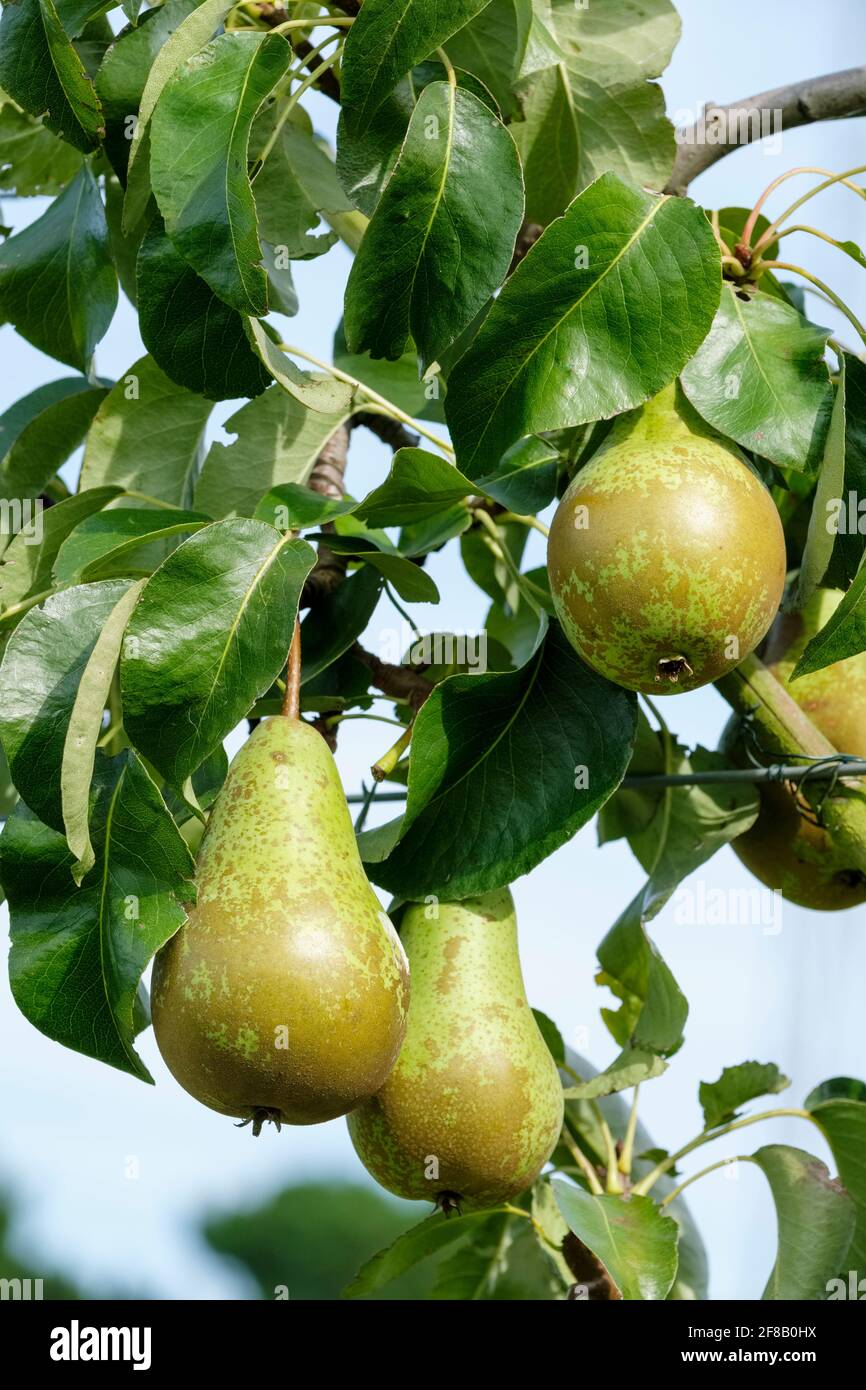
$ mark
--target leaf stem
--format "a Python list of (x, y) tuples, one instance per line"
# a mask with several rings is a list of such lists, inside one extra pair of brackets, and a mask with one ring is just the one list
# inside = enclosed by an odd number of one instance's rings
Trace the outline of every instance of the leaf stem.
[(300, 717), (301, 652), (301, 644), (300, 623), (296, 617), (293, 635), (287, 663), (285, 694), (282, 709), (283, 716), (298, 721)]
[(705, 1131), (680, 1149), (663, 1160), (637, 1183), (632, 1188), (632, 1194), (646, 1195), (660, 1178), (662, 1177), (683, 1158), (696, 1149), (726, 1134), (769, 1119), (778, 1118), (802, 1118), (817, 1123), (809, 1112), (803, 1109), (794, 1107), (769, 1110), (728, 1123), (709, 1132)]
[(281, 342), (279, 348), (290, 355), (297, 356), (356, 389), (367, 399), (376, 403), (384, 414), (391, 416), (410, 426), (434, 444), (453, 459), (454, 451), (451, 445), (425, 429), (422, 425), (389, 400), (367, 386), (357, 378), (352, 376), (333, 365), (328, 364), (301, 348)]
[(751, 236), (756, 215), (765, 197), (787, 177), (801, 173), (815, 173), (828, 175), (828, 177), (799, 198), (772, 221), (758, 240), (753, 250), (757, 254), (775, 239), (779, 228), (789, 217), (810, 199), (834, 184), (841, 183), (866, 200), (866, 189), (852, 182), (852, 176), (866, 172), (866, 165), (860, 165), (837, 175), (826, 169), (815, 167), (806, 167), (792, 170), (772, 183), (755, 208), (744, 231), (744, 240)]
[(632, 1103), (619, 1162), (619, 1171), (625, 1176), (630, 1176), (633, 1162), (633, 1154), (638, 1115), (640, 1082), (634, 1088)]
[(550, 535), (549, 528), (535, 516), (523, 515), (508, 511), (500, 515), (499, 520), (503, 522), (515, 522), (536, 530), (546, 538)]
[(751, 1161), (748, 1155), (739, 1155), (723, 1158), (713, 1163), (687, 1178), (661, 1200), (660, 1207), (663, 1209), (681, 1195), (683, 1191), (693, 1183), (712, 1172), (724, 1167), (741, 1162)]
[(384, 588), (386, 595), (396, 610), (413, 631), (416, 637), (420, 637), (420, 630), (411, 615), (402, 606), (396, 597), (390, 584), (385, 580)]
[(837, 308), (849, 321), (866, 344), (866, 328), (857, 318), (840, 297), (833, 292), (825, 283), (798, 265), (781, 261), (771, 261), (761, 261), (762, 269), (781, 269), (800, 275), (824, 293)]
[(396, 742), (389, 749), (371, 768), (372, 776), (377, 783), (383, 781), (391, 773), (410, 744), (413, 732), (414, 724), (410, 724), (403, 732)]

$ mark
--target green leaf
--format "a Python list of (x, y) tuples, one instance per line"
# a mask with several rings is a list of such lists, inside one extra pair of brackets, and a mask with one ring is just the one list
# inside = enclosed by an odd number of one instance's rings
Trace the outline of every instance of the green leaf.
[(368, 354), (350, 354), (346, 346), (342, 321), (334, 334), (333, 361), (336, 367), (386, 398), (415, 419), (445, 421), (440, 396), (444, 390), (439, 375), (434, 373), (428, 379), (422, 378), (418, 356), (413, 347), (396, 362), (371, 359)]
[(699, 1096), (704, 1115), (705, 1129), (711, 1129), (735, 1119), (740, 1108), (750, 1101), (760, 1097), (779, 1093), (791, 1084), (775, 1064), (762, 1064), (755, 1062), (746, 1062), (736, 1066), (724, 1068), (718, 1081), (714, 1083), (700, 1082)]
[(342, 105), (348, 125), (360, 134), (368, 129), (375, 115), (399, 81), (417, 63), (432, 53), (483, 9), (490, 0), (450, 0), (447, 6), (431, 5), (428, 0), (368, 0), (347, 34), (342, 61)]
[(116, 177), (106, 174), (105, 187), (105, 209), (110, 249), (120, 285), (133, 307), (137, 306), (136, 266), (139, 250), (146, 228), (144, 224), (134, 228), (128, 235), (123, 231), (122, 220), (124, 193), (122, 185)]
[(856, 1210), (856, 1227), (844, 1261), (840, 1260), (837, 1273), (845, 1275), (850, 1268), (863, 1272), (866, 1263), (866, 1102), (866, 1086), (849, 1078), (838, 1078), (818, 1086), (803, 1103), (821, 1130), (830, 1147), (842, 1181), (853, 1200)]
[(389, 891), (410, 898), (432, 893), (449, 899), (500, 887), (529, 870), (566, 841), (594, 814), (623, 776), (629, 757), (636, 724), (635, 703), (630, 695), (585, 668), (554, 624), (545, 640), (527, 666), (514, 673), (453, 676), (437, 687), (417, 715), (411, 749), (407, 807), (400, 843), (370, 876)]
[(149, 355), (133, 363), (103, 401), (88, 434), (80, 482), (81, 489), (112, 485), (142, 493), (177, 507), (188, 506), (200, 460), (205, 428), (212, 408), (210, 402), (172, 382)]
[(654, 197), (604, 174), (575, 200), (565, 215), (549, 227), (513, 273), (450, 378), (446, 409), (460, 468), (470, 477), (479, 477), (517, 439), (530, 434), (605, 418), (643, 403), (673, 379), (700, 345), (713, 320), (720, 290), (719, 252), (705, 214), (684, 198)]
[(411, 524), (437, 515), (451, 504), (475, 493), (476, 485), (462, 475), (448, 460), (419, 448), (401, 448), (394, 454), (388, 478), (356, 507), (355, 514), (374, 527)]
[(362, 560), (380, 573), (393, 587), (401, 598), (408, 602), (427, 602), (438, 603), (440, 599), (439, 591), (432, 577), (422, 568), (410, 560), (398, 555), (374, 551), (361, 554)]
[(164, 45), (187, 17), (197, 9), (199, 0), (166, 0), (159, 8), (148, 11), (139, 25), (120, 34), (108, 52), (97, 73), (95, 87), (103, 109), (106, 130), (105, 147), (114, 169), (125, 178), (136, 114), (152, 67)]
[(555, 498), (560, 455), (558, 448), (539, 437), (531, 437), (520, 441), (507, 450), (494, 472), (477, 480), (474, 486), (476, 491), (481, 490), (510, 510), (522, 515), (534, 514), (548, 506)]
[(828, 621), (815, 637), (809, 642), (789, 678), (789, 682), (866, 651), (866, 565), (861, 565), (858, 574)]
[(0, 313), (32, 344), (49, 355), (87, 373), (95, 348), (110, 324), (117, 302), (117, 279), (110, 256), (104, 208), (94, 176), (86, 165), (39, 219), (0, 246)]
[(177, 250), (156, 218), (142, 241), (137, 264), (139, 326), (143, 342), (161, 369), (176, 383), (213, 401), (260, 395), (270, 381), (270, 376), (250, 346), (243, 317), (218, 299)]
[(674, 164), (676, 148), (673, 126), (666, 115), (664, 93), (652, 79), (663, 73), (680, 35), (680, 18), (671, 0), (642, 0), (639, 19), (628, 0), (601, 5), (574, 5), (571, 0), (552, 0), (553, 31), (563, 49), (580, 144), (578, 188), (609, 170), (643, 187), (663, 189)]
[[(337, 239), (336, 233), (310, 234), (320, 221), (320, 217), (350, 211), (352, 207), (339, 182), (334, 163), (316, 139), (305, 111), (296, 107), (291, 118), (283, 124), (264, 165), (254, 177), (253, 186), (260, 236), (270, 255), (278, 248), (291, 259), (307, 259), (325, 253)], [(280, 110), (275, 103), (254, 124), (251, 149), (260, 153), (265, 147)]]
[(507, 117), (513, 116), (518, 108), (513, 89), (525, 57), (532, 20), (532, 0), (494, 0), (475, 17), (450, 38), (444, 47), (453, 64), (472, 73), (486, 85)]
[(691, 404), (713, 428), (780, 466), (815, 473), (820, 463), (833, 403), (833, 393), (824, 356), (829, 331), (812, 325), (792, 307), (760, 290), (745, 301), (726, 283), (711, 331), (683, 372), (682, 385)]
[(778, 1223), (778, 1255), (762, 1298), (772, 1301), (824, 1301), (828, 1282), (841, 1267), (850, 1246), (856, 1220), (854, 1205), (849, 1194), (838, 1180), (832, 1180), (825, 1165), (812, 1154), (782, 1144), (761, 1147), (749, 1160), (759, 1166), (768, 1180), (775, 1204)]
[(166, 85), (185, 62), (203, 48), (232, 7), (232, 0), (204, 0), (181, 24), (177, 30), (165, 43), (153, 62), (140, 99), (136, 126), (130, 148), (127, 170), (127, 190), (123, 219), (124, 228), (128, 234), (143, 216), (150, 197), (150, 122), (157, 103)]
[(94, 385), (82, 377), (63, 379), (40, 386), (9, 408), (0, 418), (0, 497), (36, 498), (83, 439), (98, 407), (106, 394), (106, 386)]
[(422, 92), (411, 118), (403, 148), (353, 264), (346, 291), (345, 330), (349, 347), (357, 353), (369, 349), (373, 356), (398, 360), (413, 337), (423, 362), (433, 362), (471, 322), (507, 274), (524, 208), (519, 158), (509, 134), (477, 97), (446, 83), (433, 83)]
[(286, 663), (302, 586), (316, 556), (305, 542), (284, 537), (261, 522), (234, 518), (205, 527), (175, 550), (150, 579), (130, 620), (120, 665), (125, 730), (134, 745), (174, 787), (180, 787), (273, 683)]
[(77, 526), (94, 512), (98, 512), (117, 496), (119, 490), (113, 486), (82, 492), (42, 511), (41, 516), (42, 538), (40, 544), (33, 544), (33, 535), (26, 531), (14, 538), (6, 551), (0, 566), (0, 621), (5, 611), (50, 588), (53, 565), (63, 542)]
[(311, 610), (301, 624), (302, 666), (302, 689), (347, 651), (367, 627), (380, 595), (382, 583), (381, 576), (371, 567), (366, 566), (347, 579)]
[(56, 581), (61, 584), (131, 573), (138, 561), (138, 573), (147, 568), (147, 558), (137, 553), (154, 542), (195, 532), (210, 523), (210, 517), (185, 511), (172, 509), (113, 507), (84, 519), (61, 546), (53, 570)]
[(97, 148), (103, 130), (102, 113), (93, 85), (61, 22), (53, 0), (16, 0), (4, 5), (0, 31), (0, 84), (19, 106), (35, 117), (42, 117), (47, 128), (82, 152)]
[(564, 1092), (566, 1099), (594, 1100), (638, 1085), (662, 1074), (667, 1068), (666, 1062), (656, 1054), (628, 1046), (603, 1072), (599, 1073), (589, 1081), (567, 1087)]
[(565, 1065), (565, 1045), (557, 1025), (545, 1014), (539, 1010), (533, 1009), (533, 1016), (551, 1055), (558, 1066)]
[(477, 1301), (495, 1297), (495, 1290), (498, 1279), (504, 1268), (505, 1252), (511, 1241), (511, 1228), (515, 1219), (503, 1213), (488, 1217), (487, 1222), (472, 1231), (469, 1239), (461, 1243), (449, 1257), (438, 1264), (436, 1278), (430, 1297), (434, 1300), (461, 1301)]
[(272, 488), (256, 506), (254, 514), (257, 519), (267, 522), (281, 531), (309, 529), (330, 521), (337, 517), (354, 511), (357, 505), (352, 499), (328, 497), (296, 483), (285, 483)]
[(130, 587), (120, 598), (106, 620), (82, 673), (68, 725), (61, 766), (61, 799), (63, 820), (69, 848), (78, 859), (71, 869), (77, 886), (96, 863), (89, 830), (90, 792), (98, 740), (102, 731), (102, 722), (127, 622), (144, 583), (143, 579)]
[[(273, 488), (306, 483), (325, 444), (349, 417), (343, 409), (331, 414), (309, 410), (287, 392), (275, 385), (226, 420), (225, 431), (238, 437), (229, 446), (219, 442), (212, 444), (195, 487), (194, 502), (196, 508), (218, 519), (228, 515), (252, 516)], [(260, 519), (273, 522), (272, 518), (261, 515)]]
[(670, 1216), (663, 1214), (649, 1197), (632, 1196), (628, 1202), (614, 1196), (594, 1196), (561, 1180), (554, 1180), (552, 1185), (559, 1208), (570, 1229), (602, 1263), (625, 1300), (665, 1300), (674, 1282), (677, 1269), (677, 1222)]
[(475, 1231), (491, 1219), (491, 1211), (486, 1210), (462, 1215), (453, 1214), (446, 1218), (443, 1213), (436, 1213), (402, 1234), (390, 1246), (374, 1255), (361, 1269), (356, 1277), (343, 1292), (345, 1298), (360, 1297), (375, 1292), (419, 1263)]
[(41, 122), (21, 109), (4, 93), (0, 92), (0, 192), (20, 196), (55, 196), (75, 176), (81, 165), (81, 154), (56, 136)]
[(129, 586), (125, 580), (111, 580), (96, 584), (77, 586), (51, 596), (41, 607), (30, 609), (9, 638), (0, 668), (0, 731), (14, 783), (29, 807), (47, 824), (57, 829), (63, 829), (60, 778), (64, 746), (78, 687), (102, 628)]
[(866, 494), (866, 365), (851, 353), (843, 353), (841, 361), (845, 379), (844, 481), (836, 497), (845, 504), (843, 511), (834, 498), (833, 515), (825, 515), (825, 525), (832, 525), (837, 532), (830, 566), (825, 577), (826, 586), (846, 589), (855, 577), (866, 547), (866, 531), (862, 518), (862, 499)]
[(326, 373), (305, 373), (274, 343), (261, 323), (254, 319), (247, 319), (246, 326), (250, 343), (266, 370), (279, 386), (311, 410), (330, 415), (342, 411), (350, 413), (360, 405), (355, 388)]
[(254, 198), (247, 173), (247, 153), (252, 122), (256, 112), (288, 70), (294, 52), (283, 35), (241, 30), (221, 35), (188, 61), (163, 91), (152, 117), (150, 167), (153, 189), (169, 236), (179, 251), (223, 302), (243, 314), (261, 317), (268, 311), (267, 278), (262, 266)]
[(522, 98), (522, 119), (514, 122), (510, 128), (522, 160), (525, 181), (527, 218), (545, 226), (563, 213), (580, 186), (580, 131), (567, 68), (563, 62), (535, 75), (528, 84)]
[(460, 502), (420, 521), (414, 522), (402, 529), (398, 541), (398, 548), (401, 553), (411, 556), (419, 556), (440, 548), (448, 541), (459, 536), (472, 525), (472, 514), (465, 502)]
[(10, 981), (15, 1002), (32, 1024), (53, 1040), (145, 1080), (153, 1080), (133, 1047), (134, 1037), (148, 1021), (147, 996), (140, 982), (144, 969), (157, 949), (184, 923), (183, 904), (194, 899), (193, 860), (158, 791), (138, 759), (128, 750), (112, 763), (100, 757), (94, 784), (90, 824), (98, 862), (77, 890), (70, 876), (72, 859), (63, 836), (40, 823), (23, 804), (15, 809), (0, 840), (0, 874), (10, 906), (11, 930)]
[(602, 970), (596, 981), (608, 987), (622, 1002), (617, 1012), (602, 1008), (601, 1015), (612, 1036), (623, 1049), (629, 1046), (667, 1056), (676, 1052), (682, 1044), (685, 1025), (688, 1015), (688, 1003), (667, 965), (645, 931), (641, 912), (643, 893), (633, 900), (607, 934), (598, 948), (598, 957)]
[(836, 536), (831, 520), (835, 499), (843, 499), (846, 468), (846, 374), (845, 359), (842, 355), (834, 403), (824, 445), (823, 460), (814, 495), (805, 546), (802, 553), (794, 606), (798, 609), (804, 607), (822, 582), (827, 572), (834, 550)]

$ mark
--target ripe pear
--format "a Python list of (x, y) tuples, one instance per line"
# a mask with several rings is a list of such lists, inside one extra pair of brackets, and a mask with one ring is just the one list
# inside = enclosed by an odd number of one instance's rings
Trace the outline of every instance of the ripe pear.
[(563, 1124), (563, 1095), (557, 1069), (528, 1006), (519, 962), (515, 910), (509, 890), (503, 889), (455, 903), (409, 906), (400, 929), (413, 974), (407, 1036), (395, 1066), (380, 1092), (348, 1116), (349, 1133), (363, 1164), (382, 1186), (402, 1197), (432, 1200), (445, 1210), (485, 1208), (515, 1197), (533, 1182), (554, 1149)]
[[(785, 784), (760, 785), (760, 813), (753, 826), (731, 844), (743, 864), (766, 886), (780, 890), (784, 898), (801, 906), (823, 911), (843, 910), (866, 902), (866, 877), (815, 819), (815, 814), (803, 797)], [(781, 614), (772, 627), (761, 652), (763, 661), (836, 750), (866, 759), (866, 652), (790, 682), (789, 677), (807, 644), (829, 619), (843, 597), (840, 591), (818, 590), (800, 614)], [(726, 725), (720, 749), (735, 763), (746, 766), (748, 749), (758, 756), (759, 750), (745, 740), (742, 722), (736, 716)], [(769, 753), (762, 761), (779, 761)]]
[(623, 687), (648, 694), (671, 694), (698, 688), (729, 672), (759, 644), (777, 612), (787, 570), (784, 536), (779, 514), (764, 484), (742, 456), (708, 429), (672, 385), (646, 406), (619, 419), (600, 448), (572, 480), (554, 517), (549, 537), (548, 570), (556, 613), (571, 644), (591, 667)]
[(180, 1084), (207, 1107), (252, 1123), (256, 1133), (265, 1120), (310, 1125), (342, 1115), (380, 1089), (396, 1059), (405, 1032), (408, 1010), (408, 966), (400, 941), (365, 877), (338, 771), (323, 738), (307, 723), (280, 715), (260, 724), (235, 758), (214, 807), (197, 859), (197, 900), (184, 927), (159, 951), (154, 968), (152, 1010), (155, 1033), (162, 1056)]

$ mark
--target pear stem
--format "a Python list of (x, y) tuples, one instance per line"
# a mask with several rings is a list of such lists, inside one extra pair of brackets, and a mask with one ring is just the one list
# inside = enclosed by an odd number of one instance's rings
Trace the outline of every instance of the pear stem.
[(282, 710), (283, 716), (295, 720), (300, 718), (301, 653), (300, 624), (296, 617), (292, 642), (289, 653), (286, 676), (286, 687)]

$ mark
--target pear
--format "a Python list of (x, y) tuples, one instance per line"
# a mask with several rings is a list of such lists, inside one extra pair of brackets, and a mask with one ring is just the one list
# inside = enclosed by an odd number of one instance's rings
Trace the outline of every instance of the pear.
[[(816, 819), (814, 811), (800, 794), (785, 784), (762, 784), (759, 789), (760, 813), (750, 829), (731, 843), (742, 863), (766, 886), (779, 890), (785, 899), (813, 910), (834, 911), (854, 907), (866, 901), (866, 877)], [(866, 759), (866, 652), (790, 682), (790, 676), (808, 642), (823, 628), (844, 596), (839, 590), (818, 590), (799, 614), (779, 614), (759, 654), (790, 695), (838, 751)], [(745, 738), (741, 719), (734, 715), (723, 732), (720, 749), (734, 764), (747, 765), (749, 751), (767, 763), (780, 760), (771, 750), (765, 756)]]
[(265, 1120), (309, 1125), (339, 1116), (380, 1090), (396, 1058), (407, 1026), (409, 968), (399, 939), (364, 875), (342, 786), (330, 751), (316, 729), (298, 719), (280, 716), (261, 723), (235, 758), (214, 807), (197, 859), (197, 900), (184, 927), (159, 951), (154, 968), (152, 1010), (155, 1034), (163, 1058), (178, 1082), (207, 1107), (252, 1123), (256, 1134)]
[(528, 1006), (519, 962), (514, 904), (507, 888), (456, 903), (409, 906), (400, 927), (413, 977), (407, 1036), (394, 1069), (377, 1095), (347, 1116), (350, 1135), (363, 1164), (382, 1186), (402, 1197), (432, 1200), (445, 1210), (484, 1208), (513, 1198), (533, 1182), (554, 1149), (563, 1124), (563, 1095), (557, 1069)]
[(619, 419), (600, 448), (572, 480), (555, 514), (549, 537), (548, 568), (555, 611), (571, 644), (591, 667), (622, 687), (648, 694), (671, 694), (698, 688), (729, 672), (757, 646), (776, 615), (785, 580), (786, 558), (784, 535), (778, 512), (764, 484), (737, 450), (715, 436), (671, 386), (646, 406)]

